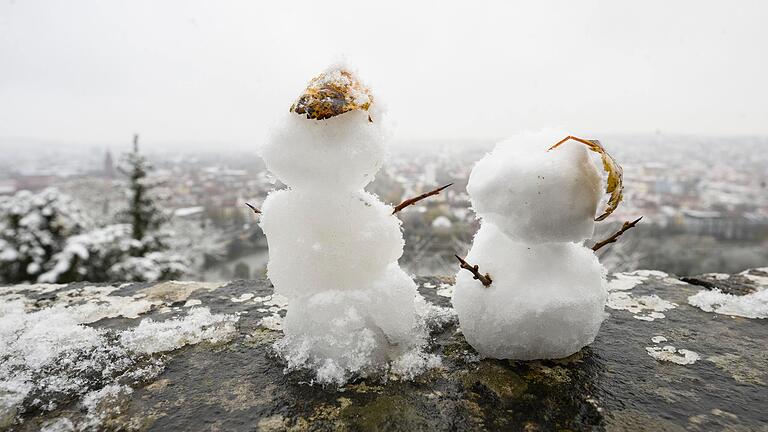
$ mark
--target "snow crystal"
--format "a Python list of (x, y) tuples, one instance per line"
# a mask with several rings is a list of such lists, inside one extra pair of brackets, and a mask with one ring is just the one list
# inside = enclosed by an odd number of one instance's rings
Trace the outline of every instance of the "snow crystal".
[(603, 311), (607, 293), (603, 276), (604, 270), (591, 250), (570, 242), (533, 245), (515, 242), (499, 230), (494, 224), (483, 222), (466, 260), (478, 266), (482, 273), (490, 273), (494, 282), (486, 288), (467, 271), (460, 271), (457, 275), (453, 304), (459, 316), (462, 331), (468, 342), (483, 356), (497, 358), (510, 358), (526, 360), (564, 357), (574, 353), (593, 341), (606, 315)]
[(479, 161), (472, 170), (467, 187), (473, 207), (485, 222), (491, 222), (512, 239), (530, 243), (581, 241), (592, 237), (596, 210), (602, 193), (601, 175), (584, 145), (564, 145), (552, 151), (546, 150), (569, 133), (562, 131), (543, 131), (538, 133), (521, 134), (499, 143), (494, 150)]
[(758, 318), (763, 319), (768, 318), (768, 289), (764, 289), (756, 292), (740, 296), (723, 293), (717, 288), (712, 290), (702, 290), (692, 296), (688, 297), (688, 303), (707, 312), (714, 312), (718, 314), (751, 318)]

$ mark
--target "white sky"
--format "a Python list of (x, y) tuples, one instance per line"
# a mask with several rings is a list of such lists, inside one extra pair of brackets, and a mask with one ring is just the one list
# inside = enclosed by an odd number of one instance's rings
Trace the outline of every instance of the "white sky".
[(125, 142), (135, 130), (155, 141), (218, 141), (253, 142), (261, 138), (274, 116), (284, 113), (311, 77), (344, 55), (387, 104), (399, 138), (492, 138), (525, 129), (559, 124), (575, 130), (608, 133), (654, 132), (709, 134), (768, 134), (768, 1), (560, 1), (555, 2), (427, 1), (333, 2), (313, 1), (49, 0), (0, 0), (0, 137), (25, 137), (96, 142)]

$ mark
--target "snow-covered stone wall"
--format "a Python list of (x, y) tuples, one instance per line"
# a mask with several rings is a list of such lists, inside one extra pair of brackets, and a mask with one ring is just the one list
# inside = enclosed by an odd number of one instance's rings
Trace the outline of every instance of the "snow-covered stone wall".
[(0, 287), (0, 430), (238, 430), (375, 429), (432, 430), (603, 429), (755, 429), (768, 421), (762, 408), (768, 404), (768, 355), (763, 347), (768, 336), (767, 308), (768, 268), (733, 275), (709, 274), (683, 280), (657, 271), (640, 271), (609, 275), (608, 317), (594, 343), (567, 359), (547, 361), (511, 361), (481, 360), (463, 338), (450, 302), (454, 281), (447, 278), (419, 278), (419, 319), (430, 332), (425, 357), (406, 359), (385, 371), (354, 378), (342, 387), (313, 383), (314, 374), (299, 370), (288, 371), (274, 346), (281, 339), (286, 303), (265, 280), (218, 283), (178, 282), (118, 284), (22, 285)]

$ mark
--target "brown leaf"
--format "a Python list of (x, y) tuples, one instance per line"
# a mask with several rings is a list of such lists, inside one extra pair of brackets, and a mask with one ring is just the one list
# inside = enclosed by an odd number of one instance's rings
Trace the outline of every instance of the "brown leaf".
[(373, 98), (369, 89), (362, 84), (353, 73), (342, 68), (331, 68), (311, 80), (304, 92), (291, 107), (289, 111), (304, 115), (309, 119), (324, 120), (354, 110), (360, 110), (367, 111), (373, 102)]
[(581, 143), (585, 145), (594, 152), (598, 153), (601, 157), (604, 170), (608, 175), (606, 186), (606, 191), (610, 196), (605, 209), (602, 214), (594, 220), (601, 221), (608, 217), (618, 206), (623, 198), (623, 169), (616, 161), (606, 150), (602, 144), (597, 140), (588, 140), (572, 136), (568, 136), (549, 148), (549, 150), (554, 149), (569, 140), (573, 140)]

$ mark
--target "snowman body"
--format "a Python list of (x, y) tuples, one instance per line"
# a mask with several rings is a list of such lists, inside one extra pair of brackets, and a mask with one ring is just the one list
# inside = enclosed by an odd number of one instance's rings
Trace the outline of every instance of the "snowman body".
[(482, 273), (489, 273), (493, 280), (490, 286), (484, 286), (467, 271), (457, 273), (453, 301), (465, 339), (484, 357), (527, 360), (567, 357), (593, 341), (605, 317), (604, 306), (607, 296), (604, 270), (592, 250), (581, 244), (593, 235), (595, 214), (601, 193), (601, 178), (598, 170), (583, 146), (574, 145), (546, 151), (562, 132), (545, 131), (540, 133), (521, 135), (500, 143), (473, 168), (467, 188), (474, 208), (482, 222), (466, 260), (477, 265)]
[[(321, 120), (306, 118), (291, 111), (263, 147), (261, 154), (267, 166), (289, 188), (270, 193), (262, 207), (261, 225), (269, 244), (268, 276), (274, 285), (276, 293), (288, 298), (288, 307), (283, 326), (285, 337), (275, 346), (291, 368), (313, 368), (318, 382), (342, 384), (350, 375), (380, 369), (422, 341), (423, 335), (416, 328), (415, 307), (416, 285), (397, 264), (404, 245), (400, 221), (392, 214), (394, 209), (363, 189), (374, 177), (384, 160), (386, 132), (381, 123), (381, 115), (372, 108), (364, 110), (359, 109)], [(331, 68), (323, 76), (332, 78), (338, 72)]]

